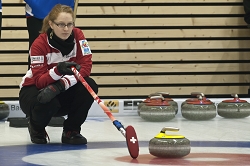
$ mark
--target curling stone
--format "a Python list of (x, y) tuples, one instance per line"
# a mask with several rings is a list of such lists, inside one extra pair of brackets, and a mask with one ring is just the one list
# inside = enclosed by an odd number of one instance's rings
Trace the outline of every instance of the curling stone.
[(152, 96), (154, 97), (151, 97), (151, 101), (148, 103), (147, 103), (140, 108), (139, 113), (138, 113), (141, 118), (147, 121), (157, 122), (161, 122), (170, 120), (174, 118), (175, 116), (175, 111), (174, 107), (170, 105), (167, 101), (165, 101), (163, 97), (156, 96)]
[(161, 97), (162, 95), (157, 94), (153, 93), (154, 94), (151, 94), (142, 102), (138, 105), (137, 110), (138, 115), (140, 115), (140, 111), (141, 107), (145, 105), (146, 103), (150, 103), (151, 100), (156, 100), (158, 99), (153, 99), (150, 97), (157, 96)]
[(245, 100), (241, 100), (239, 99), (237, 94), (232, 94), (231, 96), (235, 98), (231, 100), (224, 100), (220, 103), (218, 104), (217, 109), (218, 115), (225, 118), (244, 118), (249, 116), (250, 114), (250, 103), (249, 103)]
[(216, 109), (216, 107), (214, 103), (210, 101), (206, 101), (202, 100), (202, 96), (199, 95), (198, 98), (199, 99), (198, 101), (188, 102), (181, 107), (181, 112), (183, 117), (189, 120), (209, 120), (215, 118), (217, 114)]
[(193, 92), (192, 91), (191, 96), (194, 96), (194, 98), (190, 98), (185, 101), (181, 104), (181, 107), (188, 102), (198, 101), (200, 99), (196, 98), (200, 95), (201, 96), (203, 101), (210, 101), (210, 100), (206, 98), (204, 94), (200, 92)]
[(7, 118), (9, 116), (10, 112), (8, 104), (7, 104), (2, 101), (0, 101), (0, 120)]
[(181, 135), (168, 135), (164, 133), (167, 131), (179, 131), (179, 129), (178, 128), (168, 127), (164, 127), (158, 135), (157, 135), (149, 141), (149, 153), (154, 156), (162, 158), (180, 158), (185, 156), (189, 154), (191, 150), (190, 142), (188, 139)]
[(174, 107), (176, 114), (178, 113), (178, 103), (176, 102), (171, 98), (169, 98), (169, 93), (167, 92), (157, 92), (154, 94), (159, 94), (163, 96), (166, 101), (168, 101), (169, 104)]

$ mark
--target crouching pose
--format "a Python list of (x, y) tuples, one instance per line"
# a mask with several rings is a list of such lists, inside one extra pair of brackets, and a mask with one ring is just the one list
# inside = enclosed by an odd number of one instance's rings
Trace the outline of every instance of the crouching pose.
[(29, 52), (31, 63), (30, 68), (24, 76), (20, 85), (19, 102), (22, 110), (27, 116), (29, 120), (28, 128), (30, 136), (32, 142), (38, 144), (46, 144), (48, 135), (45, 129), (52, 117), (63, 116), (67, 115), (67, 119), (64, 121), (61, 139), (62, 143), (71, 144), (87, 144), (87, 139), (80, 134), (81, 126), (85, 121), (89, 110), (94, 100), (87, 90), (75, 76), (71, 69), (72, 65), (76, 68), (95, 92), (96, 94), (98, 91), (98, 87), (94, 80), (89, 77), (92, 69), (92, 54), (84, 35), (80, 29), (74, 27), (73, 11), (71, 7), (58, 4), (51, 11), (44, 19), (41, 33), (33, 43)]

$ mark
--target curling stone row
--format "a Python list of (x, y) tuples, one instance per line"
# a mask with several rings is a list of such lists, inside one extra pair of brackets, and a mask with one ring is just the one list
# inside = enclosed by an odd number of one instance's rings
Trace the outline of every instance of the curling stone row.
[(249, 103), (245, 100), (240, 100), (237, 94), (232, 94), (230, 95), (234, 98), (230, 100), (224, 100), (218, 104), (216, 109), (215, 104), (205, 97), (205, 95), (201, 93), (192, 93), (192, 95), (197, 95), (197, 98), (195, 98), (185, 101), (187, 102), (182, 105), (182, 114), (186, 119), (193, 120), (208, 120), (214, 118), (217, 114), (222, 117), (227, 118), (244, 118), (249, 116), (250, 114), (250, 103)]
[(158, 122), (167, 121), (172, 119), (175, 118), (176, 112), (175, 113), (175, 108), (172, 106), (171, 106), (169, 102), (165, 100), (163, 96), (151, 96), (148, 101), (147, 103), (142, 103), (144, 104), (140, 106), (138, 110), (138, 115), (143, 119), (147, 121)]
[(190, 140), (181, 135), (168, 135), (164, 132), (169, 131), (173, 131), (175, 132), (180, 130), (178, 128), (168, 127), (164, 127), (160, 132), (159, 134), (158, 134), (153, 138), (149, 141), (149, 153), (154, 156), (161, 158), (178, 158), (183, 157), (189, 154), (191, 150), (190, 141)]
[(143, 119), (147, 121), (157, 122), (168, 121), (174, 118), (175, 116), (178, 112), (178, 104), (173, 99), (169, 98), (168, 99), (169, 93), (165, 92), (155, 92), (157, 93), (150, 94), (143, 102), (138, 105), (138, 115)]
[[(192, 92), (190, 96), (197, 96), (192, 98), (188, 99), (181, 104), (181, 113), (184, 118), (190, 120), (209, 120), (215, 118), (217, 114), (222, 117), (227, 118), (244, 118), (250, 116), (250, 104), (245, 100), (240, 100), (237, 94), (233, 94), (230, 96), (235, 97), (231, 100), (224, 100), (216, 107), (215, 103), (210, 100), (206, 98), (204, 94), (199, 92)], [(157, 122), (164, 121), (168, 121), (174, 118), (178, 111), (178, 104), (174, 100), (170, 98), (166, 98), (169, 94), (165, 92), (157, 92), (153, 94), (150, 94), (146, 100), (139, 104), (138, 109), (138, 115), (143, 119), (147, 121), (153, 121)]]
[(194, 92), (190, 94), (193, 96), (196, 96), (196, 98), (191, 98), (182, 103), (181, 108), (181, 113), (184, 118), (190, 120), (209, 120), (215, 118), (217, 114), (216, 107), (215, 103), (207, 99), (203, 93), (198, 93)]
[[(174, 100), (170, 98), (165, 98), (168, 97), (169, 93), (165, 92), (155, 92), (157, 93), (150, 94), (148, 98), (138, 105), (138, 115), (143, 119), (147, 121), (158, 122), (164, 121), (168, 121), (174, 118), (178, 111), (178, 104)], [(194, 92), (190, 94), (193, 96), (200, 96), (197, 98), (187, 99), (186, 101), (182, 103), (181, 112), (183, 117), (190, 120), (208, 120), (213, 118), (216, 117), (216, 108), (215, 104), (205, 98), (204, 94)]]
[(249, 103), (245, 100), (240, 100), (237, 94), (232, 94), (230, 95), (234, 98), (230, 100), (224, 100), (220, 103), (218, 104), (217, 109), (218, 115), (225, 118), (244, 118), (249, 116), (250, 114), (250, 103)]

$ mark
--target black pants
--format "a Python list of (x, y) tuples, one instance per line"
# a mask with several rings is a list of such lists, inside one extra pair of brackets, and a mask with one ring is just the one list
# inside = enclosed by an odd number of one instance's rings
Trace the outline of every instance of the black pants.
[(245, 13), (244, 19), (247, 24), (250, 24), (250, 0), (243, 0), (244, 9)]
[[(29, 48), (30, 48), (35, 39), (39, 36), (40, 33), (38, 32), (40, 31), (42, 27), (43, 21), (42, 19), (38, 19), (34, 17), (28, 17), (26, 20), (27, 26), (29, 37)], [(30, 58), (28, 55), (28, 70), (30, 67)]]
[(2, 12), (0, 12), (0, 38), (1, 40), (1, 35), (2, 23)]
[[(67, 115), (67, 119), (64, 122), (64, 130), (70, 130), (79, 131), (81, 130), (81, 126), (85, 121), (87, 117), (90, 108), (94, 100), (93, 98), (81, 82), (78, 82), (77, 84), (71, 87), (57, 96), (48, 103), (44, 104), (39, 103), (37, 99), (37, 94), (38, 96), (39, 90), (34, 86), (22, 87), (19, 94), (19, 100), (20, 106), (22, 110), (30, 119), (31, 124), (38, 130), (44, 129), (48, 124), (52, 117), (63, 116)], [(92, 78), (85, 78), (86, 81), (97, 94), (98, 91), (98, 86)]]

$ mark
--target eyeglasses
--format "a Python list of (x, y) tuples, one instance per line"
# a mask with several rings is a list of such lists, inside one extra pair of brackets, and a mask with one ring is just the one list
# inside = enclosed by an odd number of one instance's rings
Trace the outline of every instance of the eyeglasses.
[(67, 25), (67, 28), (71, 28), (74, 27), (74, 23), (75, 22), (66, 24), (62, 23), (57, 23), (53, 21), (52, 22), (60, 28), (62, 28), (62, 29), (66, 27)]

